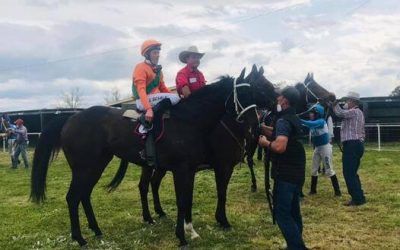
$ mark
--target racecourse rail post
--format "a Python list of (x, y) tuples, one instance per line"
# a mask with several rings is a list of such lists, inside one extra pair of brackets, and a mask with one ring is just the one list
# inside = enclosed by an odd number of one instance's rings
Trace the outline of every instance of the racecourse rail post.
[(380, 125), (378, 122), (377, 126), (378, 140), (378, 151), (381, 151), (381, 134), (380, 131), (381, 133), (380, 129)]

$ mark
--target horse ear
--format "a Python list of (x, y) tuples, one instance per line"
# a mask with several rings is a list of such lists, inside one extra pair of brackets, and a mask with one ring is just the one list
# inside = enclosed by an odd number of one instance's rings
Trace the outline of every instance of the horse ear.
[(264, 74), (264, 70), (262, 65), (259, 70), (259, 74), (262, 75)]
[(239, 82), (243, 81), (245, 74), (246, 68), (243, 68), (238, 78), (238, 82)]
[(311, 74), (309, 73), (308, 73), (305, 80), (304, 79), (304, 83), (305, 83), (309, 82), (311, 78)]
[(255, 73), (254, 74), (258, 72), (257, 67), (254, 63), (252, 67), (251, 73)]
[(314, 78), (313, 77), (313, 73), (311, 73), (311, 77), (312, 81)]

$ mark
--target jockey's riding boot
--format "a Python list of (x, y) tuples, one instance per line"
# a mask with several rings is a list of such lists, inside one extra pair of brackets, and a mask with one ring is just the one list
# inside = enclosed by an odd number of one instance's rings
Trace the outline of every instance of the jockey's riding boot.
[(338, 176), (334, 175), (330, 177), (331, 179), (332, 185), (334, 189), (335, 196), (341, 196), (341, 193), (337, 177)]
[(151, 167), (156, 168), (156, 154), (154, 136), (153, 131), (149, 131), (147, 135), (145, 146), (146, 160), (148, 166)]
[(311, 182), (311, 186), (310, 190), (309, 195), (312, 195), (317, 193), (316, 188), (317, 188), (318, 176), (312, 176)]

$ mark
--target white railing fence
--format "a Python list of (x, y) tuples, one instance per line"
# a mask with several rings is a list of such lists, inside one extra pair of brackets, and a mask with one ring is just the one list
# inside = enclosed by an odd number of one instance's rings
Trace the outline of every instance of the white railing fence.
[[(382, 151), (382, 150), (389, 151), (400, 151), (400, 124), (393, 124), (369, 123), (365, 125), (365, 134), (366, 136), (365, 141), (365, 145), (366, 149)], [(3, 147), (3, 152), (7, 152), (7, 141), (6, 134), (2, 133), (0, 135), (2, 137)], [(39, 138), (41, 133), (28, 133), (28, 137), (35, 141)], [(335, 139), (339, 138), (340, 132), (340, 125), (335, 127)]]
[[(374, 150), (383, 151), (381, 150), (390, 151), (400, 151), (400, 124), (395, 124), (373, 123), (365, 124), (365, 148), (369, 150)], [(340, 126), (335, 127), (335, 135), (339, 137), (340, 131)]]
[[(0, 135), (2, 139), (3, 148), (3, 152), (6, 152), (7, 150), (7, 137), (5, 133), (0, 133)], [(32, 136), (37, 137), (34, 139), (38, 139), (38, 136), (39, 138), (41, 133), (28, 133), (28, 140)]]
[(372, 149), (380, 151), (383, 150), (400, 151), (400, 124), (382, 124), (379, 123), (375, 124), (365, 124), (366, 142), (365, 140), (367, 149)]

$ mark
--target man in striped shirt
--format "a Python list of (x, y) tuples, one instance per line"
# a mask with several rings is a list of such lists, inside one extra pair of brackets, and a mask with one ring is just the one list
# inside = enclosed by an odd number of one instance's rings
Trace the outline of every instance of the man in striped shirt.
[(348, 206), (358, 206), (366, 203), (366, 201), (359, 177), (357, 173), (360, 165), (360, 162), (364, 152), (364, 141), (365, 137), (364, 122), (364, 117), (363, 112), (359, 109), (360, 95), (355, 92), (349, 92), (345, 99), (346, 102), (342, 109), (337, 102), (333, 110), (338, 117), (343, 118), (341, 128), (341, 141), (343, 144), (343, 153), (342, 157), (343, 173), (346, 183), (348, 191), (351, 196), (351, 200), (344, 205)]

